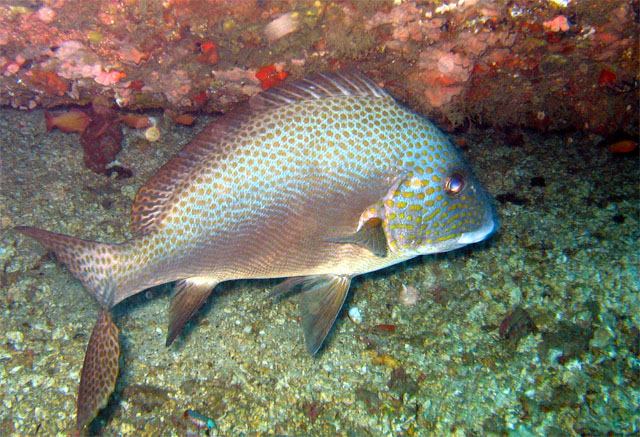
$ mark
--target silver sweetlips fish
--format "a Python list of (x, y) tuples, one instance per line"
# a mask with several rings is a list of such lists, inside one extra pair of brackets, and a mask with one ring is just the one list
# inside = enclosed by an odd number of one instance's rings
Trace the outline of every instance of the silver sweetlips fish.
[(131, 209), (135, 237), (118, 245), (93, 242), (29, 227), (16, 228), (55, 252), (57, 256), (99, 302), (101, 310), (86, 351), (77, 400), (77, 427), (87, 426), (108, 400), (117, 379), (119, 350), (118, 331), (108, 311), (120, 301), (147, 288), (177, 280), (172, 300), (167, 344), (171, 343), (219, 282), (238, 279), (287, 277), (273, 295), (301, 286), (302, 326), (308, 352), (314, 354), (321, 346), (344, 301), (352, 278), (420, 255), (448, 251), (485, 239), (495, 228), (490, 200), (454, 147), (432, 123), (398, 104), (371, 80), (352, 70), (304, 79), (267, 91), (211, 123), (152, 177), (138, 192)]

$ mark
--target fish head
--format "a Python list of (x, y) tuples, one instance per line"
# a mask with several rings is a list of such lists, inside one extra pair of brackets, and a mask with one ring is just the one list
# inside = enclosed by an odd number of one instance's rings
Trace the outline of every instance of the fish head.
[(491, 201), (485, 190), (472, 173), (470, 168), (452, 144), (443, 137), (427, 148), (427, 154), (414, 159), (407, 171), (398, 178), (383, 201), (384, 217), (383, 224), (390, 252), (400, 256), (413, 256), (450, 251), (483, 240), (493, 232), (496, 226)]

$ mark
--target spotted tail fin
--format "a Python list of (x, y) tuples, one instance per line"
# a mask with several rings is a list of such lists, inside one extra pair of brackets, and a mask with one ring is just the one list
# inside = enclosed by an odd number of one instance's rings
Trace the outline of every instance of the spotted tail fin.
[(80, 239), (35, 228), (22, 226), (15, 229), (19, 232), (35, 239), (48, 249), (53, 250), (59, 260), (65, 264), (75, 277), (79, 279), (85, 288), (95, 296), (101, 307), (99, 315), (93, 330), (86, 350), (77, 399), (77, 429), (83, 429), (95, 418), (99, 410), (105, 407), (117, 381), (120, 348), (118, 337), (119, 330), (112, 320), (109, 310), (117, 302), (114, 298), (117, 281), (115, 275), (119, 264), (123, 258), (122, 249), (118, 246)]
[(14, 229), (25, 235), (35, 239), (46, 248), (53, 250), (59, 260), (65, 264), (72, 273), (97, 300), (102, 308), (109, 309), (116, 303), (115, 296), (116, 283), (115, 272), (117, 267), (122, 261), (123, 256), (119, 245), (102, 243), (91, 241), (30, 227), (19, 226)]
[(101, 308), (99, 315), (93, 330), (86, 350), (77, 397), (77, 428), (81, 429), (88, 425), (96, 416), (99, 410), (106, 406), (109, 398), (115, 387), (118, 374), (118, 363), (120, 352), (120, 346), (118, 340), (119, 331), (112, 319), (108, 310)]

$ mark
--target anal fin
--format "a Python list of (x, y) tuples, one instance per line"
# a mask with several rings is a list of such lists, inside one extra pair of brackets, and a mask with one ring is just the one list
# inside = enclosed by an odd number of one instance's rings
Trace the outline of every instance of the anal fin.
[(278, 289), (277, 294), (281, 294), (294, 287), (300, 285), (302, 290), (300, 301), (300, 308), (302, 315), (302, 326), (307, 350), (312, 356), (319, 350), (344, 303), (351, 281), (351, 277), (332, 275), (321, 275), (317, 276), (290, 278), (284, 281)]
[(166, 346), (170, 345), (183, 329), (185, 325), (206, 300), (218, 282), (215, 279), (195, 277), (182, 280), (177, 282), (174, 288), (174, 294), (171, 301), (169, 315), (169, 327), (166, 342)]
[(84, 428), (95, 418), (100, 409), (104, 408), (107, 404), (109, 397), (114, 390), (118, 374), (118, 363), (120, 352), (120, 346), (118, 340), (119, 330), (113, 321), (109, 311), (101, 308), (99, 315), (89, 340), (84, 359), (77, 399), (77, 414), (76, 421), (78, 430)]
[(349, 243), (359, 245), (369, 250), (377, 256), (382, 257), (387, 256), (387, 240), (382, 225), (382, 220), (376, 217), (372, 217), (363, 224), (359, 230), (352, 234), (344, 237), (340, 237), (328, 238), (327, 241), (338, 243)]

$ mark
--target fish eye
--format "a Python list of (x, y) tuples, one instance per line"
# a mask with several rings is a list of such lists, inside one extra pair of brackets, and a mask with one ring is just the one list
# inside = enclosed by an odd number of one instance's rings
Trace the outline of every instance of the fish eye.
[(451, 196), (456, 196), (461, 193), (464, 189), (466, 184), (465, 183), (465, 179), (464, 175), (459, 172), (454, 172), (446, 178), (444, 186), (445, 193)]

